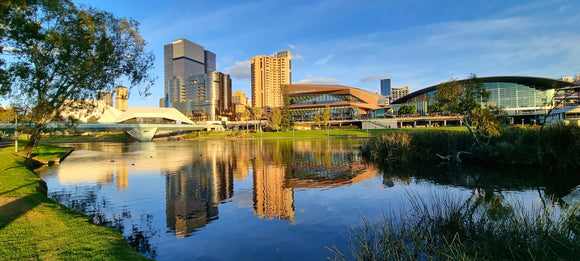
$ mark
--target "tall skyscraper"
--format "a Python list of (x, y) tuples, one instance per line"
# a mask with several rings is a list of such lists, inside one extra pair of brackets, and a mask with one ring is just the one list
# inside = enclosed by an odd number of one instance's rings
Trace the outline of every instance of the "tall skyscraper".
[(128, 91), (127, 87), (119, 86), (115, 88), (115, 108), (122, 111), (126, 111), (128, 108)]
[(283, 106), (283, 86), (291, 83), (291, 52), (287, 50), (285, 51), (277, 52), (273, 57), (264, 55), (251, 57), (251, 67), (252, 107), (272, 108)]
[[(204, 47), (188, 40), (182, 38), (174, 41), (170, 44), (164, 45), (164, 72), (165, 92), (166, 96), (165, 99), (167, 103), (171, 103), (172, 97), (167, 97), (170, 92), (168, 84), (172, 77), (183, 76), (192, 76), (216, 71), (216, 55), (212, 52), (204, 49)], [(167, 107), (172, 107), (167, 104)]]
[(233, 111), (232, 96), (232, 88), (230, 75), (215, 71), (214, 72), (189, 76), (175, 76), (167, 83), (170, 91), (167, 97), (170, 97), (169, 106), (175, 108), (187, 116), (195, 120), (219, 120), (219, 116), (224, 116)]
[(385, 96), (388, 100), (391, 96), (391, 79), (389, 78), (385, 78), (387, 79), (382, 79), (380, 80), (381, 88), (381, 95)]
[(164, 85), (165, 83), (164, 107), (173, 107), (191, 118), (197, 118), (197, 120), (219, 120), (218, 116), (224, 116), (233, 110), (231, 100), (231, 79), (229, 75), (216, 71), (216, 54), (207, 50), (202, 46), (182, 38), (164, 46), (164, 64), (165, 74)]

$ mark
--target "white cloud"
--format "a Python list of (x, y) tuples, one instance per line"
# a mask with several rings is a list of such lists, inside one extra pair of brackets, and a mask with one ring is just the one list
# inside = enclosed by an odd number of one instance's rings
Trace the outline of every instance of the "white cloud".
[(292, 57), (293, 60), (304, 60), (304, 57), (298, 54), (293, 54)]
[(332, 59), (334, 55), (332, 54), (330, 54), (325, 57), (314, 62), (316, 63), (313, 64), (318, 65), (325, 65), (328, 61)]
[(369, 75), (371, 76), (364, 77), (360, 79), (361, 82), (376, 81), (387, 78), (389, 77), (385, 74), (375, 74), (373, 75)]
[(342, 80), (332, 78), (318, 77), (313, 77), (309, 76), (305, 79), (302, 79), (294, 83), (301, 84), (334, 84), (342, 82)]
[(251, 75), (250, 69), (250, 65), (251, 61), (249, 60), (245, 60), (247, 61), (240, 61), (236, 62), (233, 66), (226, 68), (227, 73), (229, 73), (233, 78), (242, 79), (250, 78), (250, 73)]
[(295, 45), (289, 44), (288, 43), (288, 47), (291, 49), (295, 49), (297, 47)]

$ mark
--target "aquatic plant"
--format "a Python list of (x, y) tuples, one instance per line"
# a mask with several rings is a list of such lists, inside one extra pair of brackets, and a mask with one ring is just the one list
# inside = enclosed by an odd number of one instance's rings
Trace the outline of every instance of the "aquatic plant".
[(558, 209), (553, 202), (543, 202), (532, 207), (524, 206), (521, 202), (507, 203), (501, 195), (474, 190), (473, 194), (466, 198), (461, 196), (453, 197), (446, 194), (426, 199), (408, 192), (410, 211), (402, 207), (399, 214), (391, 213), (374, 222), (363, 217), (361, 224), (350, 228), (351, 238), (350, 254), (346, 254), (338, 249), (331, 250), (337, 260), (504, 260), (575, 260), (580, 254), (580, 241), (579, 234), (580, 222), (578, 205)]

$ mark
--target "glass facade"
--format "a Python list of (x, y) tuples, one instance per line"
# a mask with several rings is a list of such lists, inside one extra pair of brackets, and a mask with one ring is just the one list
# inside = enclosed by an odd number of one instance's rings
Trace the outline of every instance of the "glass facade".
[[(317, 114), (321, 114), (322, 115), (324, 108), (318, 108), (310, 108), (294, 109), (290, 110), (292, 117), (294, 121), (312, 121), (314, 116)], [(349, 106), (343, 106), (339, 107), (330, 107), (331, 119), (349, 119), (356, 116), (355, 110)]]
[(325, 94), (320, 95), (296, 95), (291, 97), (291, 105), (301, 105), (324, 104), (330, 104), (348, 101), (351, 102), (356, 102), (363, 103), (365, 102), (356, 97), (352, 95), (348, 94), (331, 94), (333, 95)]
[[(551, 105), (551, 99), (554, 93), (554, 89), (542, 91), (520, 84), (504, 82), (489, 82), (484, 84), (485, 89), (490, 92), (490, 96), (487, 102), (481, 104), (484, 106), (494, 106), (502, 109), (510, 116), (520, 115), (543, 114)], [(421, 115), (428, 115), (428, 107), (433, 101), (436, 89), (408, 100), (406, 103), (392, 106), (395, 115), (402, 105), (415, 105), (417, 109), (417, 113)]]

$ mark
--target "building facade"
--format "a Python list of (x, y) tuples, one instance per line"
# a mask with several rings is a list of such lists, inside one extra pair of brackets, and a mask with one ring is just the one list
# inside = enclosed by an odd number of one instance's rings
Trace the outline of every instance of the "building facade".
[(252, 90), (251, 97), (252, 107), (270, 108), (281, 107), (283, 106), (283, 86), (291, 83), (291, 51), (282, 51), (276, 53), (273, 57), (264, 55), (251, 57), (251, 86)]
[[(555, 90), (574, 85), (574, 84), (560, 80), (536, 77), (518, 76), (497, 76), (495, 77), (482, 77), (477, 79), (482, 81), (485, 89), (490, 92), (490, 96), (487, 102), (481, 104), (484, 106), (492, 106), (500, 108), (512, 119), (512, 123), (519, 123), (523, 120), (527, 122), (545, 114), (548, 110), (554, 106), (554, 98)], [(430, 104), (434, 103), (434, 96), (439, 85), (435, 85), (412, 93), (390, 104), (389, 107), (396, 113), (402, 105), (415, 105), (417, 109), (417, 113), (422, 116), (429, 115), (428, 108)]]
[(246, 95), (246, 94), (241, 91), (236, 91), (232, 96), (232, 102), (237, 105), (248, 105), (248, 99)]
[(106, 106), (113, 106), (113, 95), (110, 91), (106, 91), (102, 90), (104, 91), (99, 91), (97, 94), (97, 99), (98, 101), (102, 101)]
[(174, 107), (192, 119), (197, 120), (220, 120), (222, 116), (227, 116), (233, 112), (231, 90), (231, 79), (229, 75), (216, 71), (216, 57), (215, 53), (204, 49), (204, 47), (188, 40), (182, 38), (164, 46), (164, 76), (165, 94), (162, 99), (164, 107)]
[(189, 76), (173, 76), (168, 83), (168, 88), (170, 92), (168, 93), (169, 101), (169, 107), (173, 107), (190, 118), (196, 120), (220, 120), (220, 117), (227, 117), (233, 111), (232, 100), (232, 90), (230, 75), (215, 71), (214, 72)]
[(128, 91), (127, 87), (119, 86), (115, 88), (115, 108), (121, 111), (126, 111), (128, 108)]
[(345, 119), (374, 118), (374, 111), (384, 109), (387, 104), (386, 98), (379, 94), (352, 87), (337, 85), (289, 84), (290, 111), (294, 121), (309, 121), (313, 119), (316, 114), (322, 114), (323, 110), (328, 106), (331, 113), (331, 119)]
[(392, 88), (392, 92), (391, 94), (390, 101), (393, 102), (409, 94), (409, 90), (408, 86), (404, 86), (406, 87), (398, 88)]
[(173, 77), (190, 76), (209, 73), (215, 71), (216, 71), (216, 57), (215, 53), (204, 49), (204, 47), (188, 40), (182, 38), (174, 41), (170, 44), (164, 45), (164, 75), (165, 97), (165, 107), (170, 107), (169, 104), (173, 98), (168, 96), (173, 90), (169, 90), (169, 81), (171, 81)]

